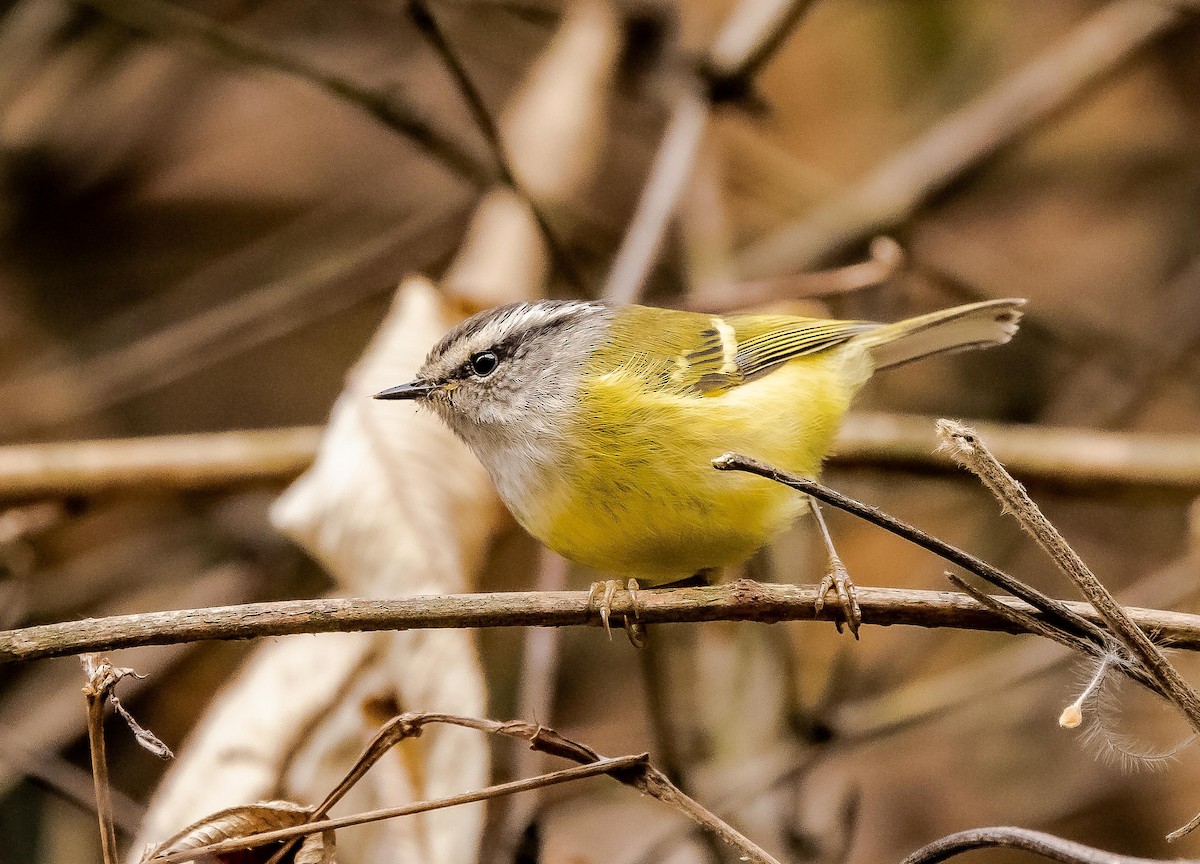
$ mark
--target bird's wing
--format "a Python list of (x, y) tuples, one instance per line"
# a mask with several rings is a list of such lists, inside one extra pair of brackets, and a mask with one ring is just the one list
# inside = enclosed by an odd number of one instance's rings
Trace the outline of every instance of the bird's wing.
[(825, 351), (842, 344), (857, 335), (880, 326), (868, 322), (825, 320), (772, 315), (743, 315), (726, 318), (637, 307), (625, 307), (614, 326), (612, 348), (615, 353), (637, 357), (639, 364), (669, 385), (687, 391), (713, 395), (767, 374), (792, 359)]

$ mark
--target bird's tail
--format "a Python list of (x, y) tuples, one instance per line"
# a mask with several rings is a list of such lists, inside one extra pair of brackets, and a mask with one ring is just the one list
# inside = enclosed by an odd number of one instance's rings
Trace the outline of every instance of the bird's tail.
[(958, 306), (880, 326), (855, 337), (853, 341), (867, 347), (877, 370), (899, 365), (931, 355), (1006, 344), (1017, 331), (1025, 300), (1016, 298), (994, 300)]

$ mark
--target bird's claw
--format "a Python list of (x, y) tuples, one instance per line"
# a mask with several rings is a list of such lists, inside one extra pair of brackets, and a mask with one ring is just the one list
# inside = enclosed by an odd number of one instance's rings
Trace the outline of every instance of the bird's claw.
[[(843, 614), (845, 624), (856, 639), (859, 639), (859, 626), (861, 622), (861, 611), (857, 600), (855, 587), (844, 564), (836, 554), (831, 554), (827, 571), (819, 586), (817, 598), (814, 605), (816, 613), (820, 613), (824, 607), (826, 593), (833, 589), (838, 598)], [(839, 619), (834, 621), (838, 632), (842, 632), (843, 620)]]
[[(625, 588), (629, 592), (633, 616), (624, 615), (624, 628), (631, 643), (636, 647), (642, 647), (645, 643), (646, 629), (640, 622), (640, 610), (638, 598), (639, 585), (636, 579), (630, 578)], [(588, 602), (590, 608), (595, 601), (598, 593), (602, 592), (598, 608), (602, 624), (611, 642), (612, 636), (610, 621), (612, 601), (618, 588), (618, 583), (614, 580), (607, 580), (603, 582), (593, 582), (589, 591)]]

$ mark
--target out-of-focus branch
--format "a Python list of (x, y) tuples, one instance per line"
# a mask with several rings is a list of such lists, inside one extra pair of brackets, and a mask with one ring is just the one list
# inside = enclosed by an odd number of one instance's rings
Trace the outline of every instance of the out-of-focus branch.
[(191, 42), (242, 62), (301, 78), (358, 107), (378, 121), (408, 137), (428, 153), (476, 186), (484, 187), (495, 179), (495, 171), (448, 133), (439, 128), (435, 119), (417, 105), (407, 100), (401, 88), (373, 89), (351, 79), (317, 66), (204, 16), (164, 0), (76, 0), (133, 31), (155, 37)]
[(1058, 46), (993, 88), (885, 161), (853, 187), (837, 195), (800, 220), (749, 246), (735, 263), (739, 278), (754, 279), (813, 268), (831, 255), (870, 234), (885, 231), (904, 220), (933, 193), (1083, 96), (1089, 89), (1125, 64), (1139, 49), (1184, 23), (1190, 16), (1189, 4), (1144, 0), (1114, 0), (1073, 30)]
[(322, 431), (319, 426), (186, 435), (0, 447), (0, 498), (14, 499), (98, 494), (122, 489), (206, 489), (250, 482), (289, 479), (299, 474), (312, 463)]
[(667, 228), (674, 213), (681, 193), (691, 175), (694, 160), (708, 122), (710, 109), (706, 100), (693, 90), (685, 89), (677, 98), (633, 217), (608, 273), (603, 290), (604, 300), (619, 304), (634, 302), (640, 294), (657, 257)]
[(709, 81), (713, 99), (735, 99), (747, 96), (753, 79), (786, 40), (811, 4), (812, 0), (753, 0), (738, 5), (732, 12), (714, 41), (701, 66), (701, 72)]
[[(1129, 484), (1188, 490), (1200, 488), (1200, 437), (1191, 435), (1161, 435), (1107, 432), (1080, 428), (1001, 424), (972, 421), (971, 425), (987, 438), (994, 453), (1014, 472), (1024, 478), (1045, 480), (1065, 484)], [(940, 470), (951, 464), (943, 454), (935, 452), (938, 444), (933, 418), (917, 415), (861, 412), (847, 416), (831, 458), (834, 464), (876, 464)]]
[(905, 255), (901, 246), (890, 237), (880, 236), (873, 240), (870, 247), (870, 256), (867, 260), (841, 267), (816, 272), (791, 274), (692, 292), (686, 299), (687, 308), (699, 311), (722, 312), (764, 305), (784, 300), (820, 297), (846, 293), (881, 284), (894, 276), (904, 265)]
[[(234, 640), (305, 633), (521, 626), (600, 626), (599, 614), (586, 591), (487, 593), (409, 597), (389, 600), (349, 598), (285, 601), (125, 615), (52, 624), (0, 632), (0, 664), (144, 645), (161, 645), (208, 640)], [(818, 592), (816, 585), (767, 584), (740, 580), (717, 586), (642, 591), (637, 595), (640, 620), (646, 624), (729, 620), (771, 623), (787, 620), (833, 621), (842, 613), (832, 604), (813, 614)], [(857, 586), (863, 624), (920, 626), (1019, 633), (1011, 622), (962, 593)], [(1200, 650), (1200, 615), (1130, 607), (1126, 610), (1142, 629), (1157, 632), (1177, 649)], [(1089, 603), (1058, 601), (1073, 614), (1098, 627), (1103, 622)], [(616, 619), (633, 612), (627, 591), (618, 591), (611, 605)], [(1019, 600), (1002, 596), (997, 601), (1042, 619), (1046, 616)]]
[[(289, 480), (311, 465), (322, 430), (317, 426), (58, 443), (0, 446), (0, 501), (148, 489), (199, 490), (256, 482)], [(1021, 477), (1065, 484), (1129, 484), (1185, 491), (1200, 489), (1200, 435), (1145, 435), (1050, 427), (973, 423), (1002, 461)], [(831, 460), (834, 465), (878, 465), (930, 471), (959, 471), (949, 457), (936, 452), (935, 418), (916, 415), (864, 413), (847, 416)]]
[(469, 108), (476, 125), (483, 134), (494, 156), (502, 182), (523, 198), (528, 205), (541, 233), (554, 264), (575, 290), (587, 295), (587, 283), (565, 247), (556, 235), (539, 203), (521, 184), (511, 166), (500, 131), (482, 96), (441, 27), (433, 10), (424, 0), (411, 0), (407, 4), (409, 15), (444, 62)]
[(681, 194), (690, 176), (712, 110), (711, 100), (749, 92), (753, 76), (786, 39), (809, 5), (808, 0), (742, 0), (732, 13), (698, 67), (708, 84), (708, 99), (701, 95), (695, 81), (685, 82), (677, 89), (671, 115), (637, 207), (604, 284), (603, 297), (613, 303), (635, 302), (656, 260), (667, 228), (674, 214)]

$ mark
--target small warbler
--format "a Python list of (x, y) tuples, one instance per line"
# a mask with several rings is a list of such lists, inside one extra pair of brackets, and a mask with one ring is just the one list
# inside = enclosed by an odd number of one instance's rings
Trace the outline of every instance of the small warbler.
[(633, 305), (616, 307), (594, 302), (558, 301), (512, 304), (485, 311), (458, 324), (432, 349), (414, 381), (377, 393), (375, 398), (416, 400), (432, 409), (467, 443), (491, 475), (503, 500), (525, 529), (561, 555), (601, 571), (657, 582), (741, 562), (790, 524), (807, 502), (792, 490), (759, 477), (713, 470), (712, 459), (728, 451), (739, 451), (791, 472), (815, 478), (851, 400), (874, 371), (939, 353), (1007, 343), (1016, 331), (1024, 300), (1004, 299), (960, 306), (890, 324), (757, 314), (724, 317)]

